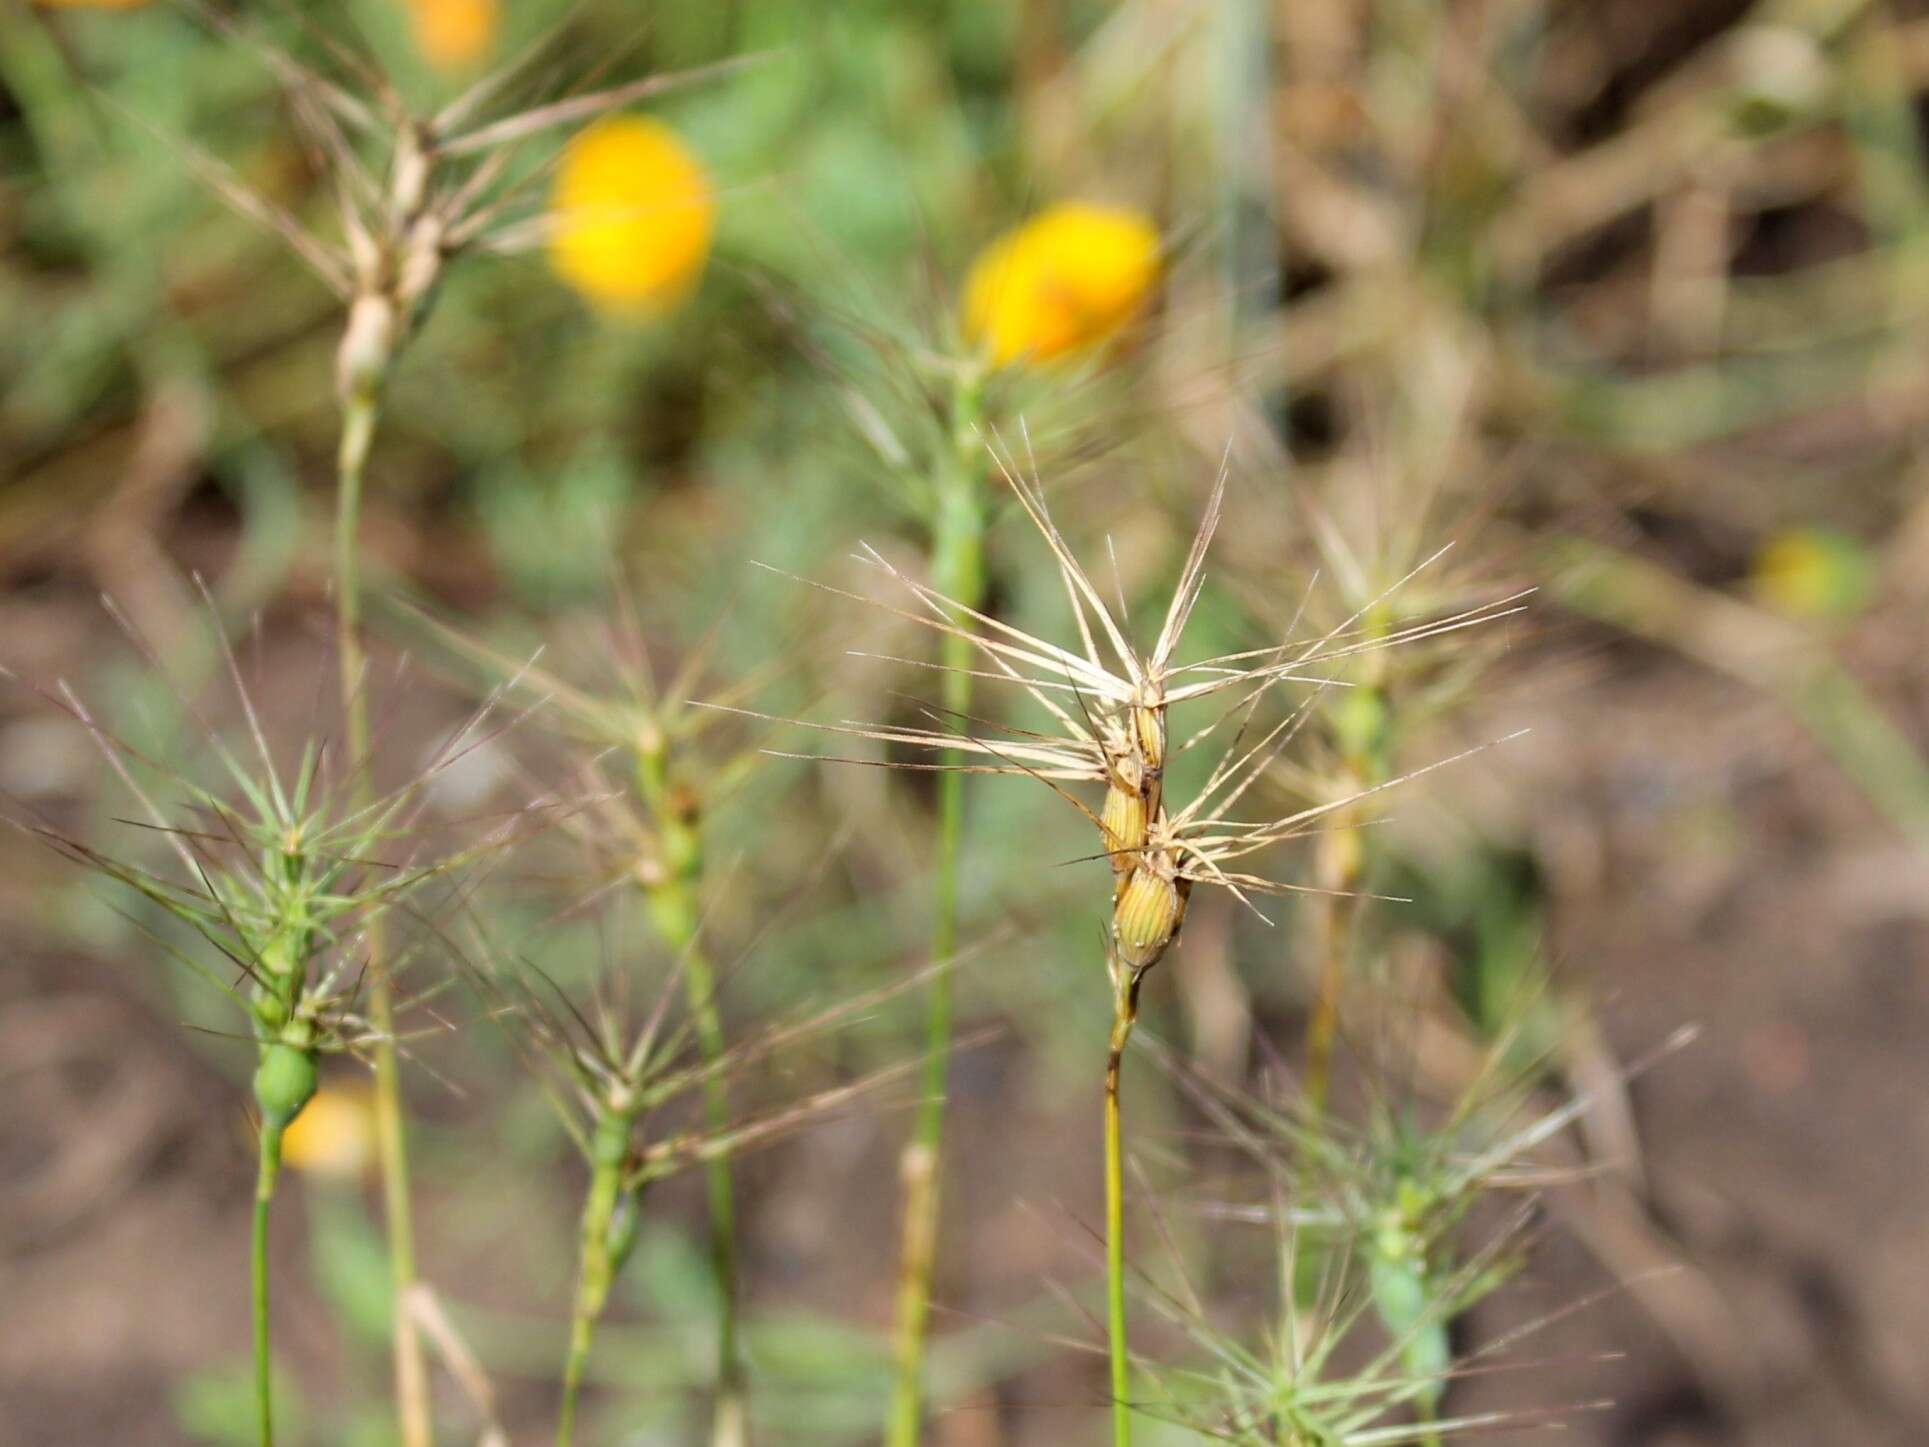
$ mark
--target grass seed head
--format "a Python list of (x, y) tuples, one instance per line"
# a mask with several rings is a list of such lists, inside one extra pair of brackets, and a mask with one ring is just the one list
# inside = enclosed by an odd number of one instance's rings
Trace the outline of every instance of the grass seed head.
[(263, 1048), (253, 1080), (253, 1094), (265, 1124), (276, 1129), (284, 1128), (298, 1116), (316, 1092), (319, 1079), (314, 1050), (282, 1039)]
[[(962, 718), (952, 725), (933, 712), (933, 727), (806, 724), (827, 732), (932, 751), (939, 762), (904, 766), (1025, 775), (1049, 786), (1093, 823), (1113, 873), (1113, 951), (1120, 965), (1139, 973), (1156, 962), (1175, 937), (1192, 885), (1216, 884), (1257, 912), (1250, 896), (1315, 889), (1246, 872), (1240, 862), (1288, 840), (1348, 822), (1351, 805), (1466, 755), (1461, 754), (1393, 778), (1360, 779), (1305, 807), (1248, 819), (1234, 813), (1260, 780), (1269, 777), (1327, 693), (1345, 686), (1337, 671), (1347, 660), (1496, 620), (1517, 610), (1514, 596), (1381, 633), (1359, 630), (1361, 611), (1324, 633), (1185, 663), (1173, 661), (1204, 584), (1206, 554), (1221, 518), (1225, 475), (1218, 477), (1173, 589), (1157, 639), (1149, 649), (1138, 649), (1049, 516), (1039, 485), (1000, 456), (1001, 472), (1053, 554), (1078, 635), (1070, 647), (1024, 631), (902, 573), (873, 548), (864, 556), (908, 590), (915, 605), (886, 610), (972, 647), (977, 658), (966, 670), (973, 678), (1015, 687), (1048, 715), (1054, 727), (1043, 731)], [(1221, 746), (1204, 782), (1183, 805), (1171, 800), (1164, 779), (1170, 757), (1211, 741)], [(1172, 707), (1217, 700), (1219, 717), (1175, 744), (1168, 738)], [(1291, 683), (1310, 687), (1310, 696), (1265, 727), (1253, 724), (1259, 706)], [(1097, 811), (1065, 787), (1079, 782), (1105, 790)], [(1359, 714), (1383, 734), (1386, 722), (1378, 693)]]

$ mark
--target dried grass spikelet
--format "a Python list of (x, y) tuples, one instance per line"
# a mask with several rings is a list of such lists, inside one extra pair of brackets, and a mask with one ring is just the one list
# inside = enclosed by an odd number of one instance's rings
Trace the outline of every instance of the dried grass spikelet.
[(1150, 850), (1135, 855), (1130, 871), (1118, 889), (1111, 926), (1118, 960), (1129, 970), (1140, 973), (1154, 965), (1179, 934), (1191, 882), (1178, 874), (1172, 857), (1163, 850)]
[[(900, 572), (871, 548), (864, 555), (906, 589), (917, 606), (886, 611), (972, 645), (981, 664), (973, 677), (1016, 687), (1046, 713), (1053, 727), (1043, 730), (948, 718), (930, 710), (930, 728), (855, 724), (804, 724), (819, 731), (932, 751), (934, 762), (887, 761), (886, 767), (1028, 775), (1051, 788), (1093, 823), (1114, 874), (1113, 944), (1117, 961), (1135, 976), (1152, 966), (1177, 935), (1192, 886), (1217, 884), (1254, 909), (1250, 895), (1323, 891), (1246, 872), (1241, 862), (1288, 839), (1308, 834), (1359, 799), (1453, 761), (1447, 760), (1281, 816), (1241, 819), (1233, 813), (1311, 718), (1314, 700), (1327, 688), (1343, 687), (1330, 668), (1348, 658), (1490, 622), (1518, 611), (1519, 594), (1396, 629), (1360, 629), (1371, 603), (1322, 635), (1179, 664), (1175, 652), (1203, 588), (1205, 559), (1222, 511), (1225, 472), (1216, 480), (1152, 648), (1139, 651), (1052, 522), (1038, 485), (1000, 457), (1004, 476), (1054, 556), (1073, 614), (1078, 646), (1062, 646), (959, 602)], [(1222, 751), (1199, 792), (1179, 807), (1169, 798), (1163, 778), (1170, 758), (1219, 739)], [(1223, 703), (1217, 717), (1175, 743), (1169, 735), (1171, 707), (1207, 699)], [(1258, 708), (1275, 689), (1301, 683), (1312, 692), (1267, 727), (1254, 724)], [(1106, 791), (1097, 812), (1065, 786), (1081, 782)]]
[(1133, 868), (1136, 854), (1146, 843), (1150, 817), (1147, 798), (1140, 788), (1116, 781), (1108, 784), (1100, 818), (1104, 844), (1120, 890)]
[[(649, 97), (740, 68), (757, 57), (738, 57), (695, 70), (639, 77), (599, 90), (574, 90), (507, 114), (498, 107), (569, 33), (567, 26), (475, 81), (434, 112), (418, 112), (372, 57), (349, 45), (331, 45), (322, 64), (312, 66), (260, 33), (244, 18), (197, 6), (203, 24), (256, 50), (289, 89), (305, 140), (322, 160), (337, 203), (339, 237), (320, 232), (271, 197), (242, 184), (224, 162), (166, 134), (201, 179), (237, 213), (277, 234), (347, 306), (348, 317), (337, 355), (337, 389), (343, 402), (365, 414), (356, 425), (372, 432), (373, 405), (400, 351), (421, 327), (449, 263), (466, 253), (524, 253), (555, 242), (559, 230), (576, 238), (563, 244), (568, 279), (613, 309), (644, 310), (669, 304), (695, 279), (708, 249), (714, 208), (707, 177), (675, 137), (636, 118), (612, 119), (610, 132), (597, 123)], [(493, 44), (499, 0), (411, 0), (418, 44), (431, 62), (456, 66), (482, 59)], [(572, 226), (537, 198), (553, 163), (527, 150), (536, 137), (587, 123), (574, 145), (579, 177), (589, 171), (598, 218)], [(580, 160), (589, 136), (593, 165)]]

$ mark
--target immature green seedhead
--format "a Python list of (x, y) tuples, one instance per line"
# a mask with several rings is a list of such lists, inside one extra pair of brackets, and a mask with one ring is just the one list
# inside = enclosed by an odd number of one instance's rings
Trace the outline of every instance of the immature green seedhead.
[[(360, 1010), (368, 930), (393, 911), (426, 909), (429, 886), (516, 838), (541, 815), (533, 810), (501, 823), (453, 854), (425, 860), (426, 839), (413, 829), (428, 784), (487, 737), (483, 728), (494, 701), (456, 730), (428, 766), (394, 791), (364, 804), (347, 781), (332, 777), (327, 743), (310, 739), (291, 774), (279, 767), (230, 655), (251, 749), (237, 753), (204, 725), (222, 783), (209, 784), (147, 757), (109, 733), (72, 691), (63, 687), (53, 699), (87, 728), (165, 846), (162, 859), (125, 858), (43, 826), (35, 831), (61, 853), (132, 889), (163, 917), (137, 920), (159, 955), (184, 966), (235, 1006), (258, 1050), (252, 1093), (265, 1128), (276, 1135), (300, 1114), (316, 1088), (319, 1056), (371, 1047), (379, 1037)], [(392, 972), (410, 963), (406, 949), (389, 959)], [(169, 919), (189, 932), (186, 940), (162, 924)], [(163, 807), (160, 790), (179, 802)]]

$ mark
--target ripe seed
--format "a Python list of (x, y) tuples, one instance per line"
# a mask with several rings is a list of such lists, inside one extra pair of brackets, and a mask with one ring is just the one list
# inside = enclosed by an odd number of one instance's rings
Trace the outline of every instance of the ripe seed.
[(1120, 961), (1132, 971), (1144, 970), (1157, 962), (1176, 934), (1183, 910), (1179, 888), (1159, 859), (1139, 863), (1119, 893), (1114, 912), (1113, 930)]
[(1138, 860), (1135, 851), (1143, 848), (1147, 838), (1148, 816), (1147, 802), (1141, 794), (1114, 783), (1108, 788), (1101, 816), (1104, 841), (1114, 873), (1120, 875), (1128, 873)]

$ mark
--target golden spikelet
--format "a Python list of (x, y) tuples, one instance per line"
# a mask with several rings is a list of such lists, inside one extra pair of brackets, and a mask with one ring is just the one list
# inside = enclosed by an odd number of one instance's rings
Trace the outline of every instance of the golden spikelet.
[[(885, 766), (1027, 776), (1051, 789), (1095, 826), (1114, 879), (1113, 950), (1117, 965), (1135, 976), (1156, 963), (1177, 933), (1193, 885), (1214, 885), (1263, 918), (1253, 896), (1333, 892), (1345, 883), (1300, 883), (1247, 872), (1242, 863), (1282, 843), (1350, 822), (1356, 803), (1478, 751), (1484, 744), (1395, 778), (1383, 779), (1288, 812), (1241, 817), (1241, 807), (1314, 715), (1314, 701), (1346, 683), (1331, 670), (1346, 660), (1488, 624), (1521, 611), (1521, 592), (1385, 631), (1360, 629), (1361, 619), (1443, 554), (1444, 549), (1324, 633), (1178, 663), (1174, 657), (1202, 590), (1207, 552), (1221, 517), (1226, 473), (1216, 478), (1153, 645), (1141, 650), (1126, 637), (1122, 605), (1116, 615), (1049, 517), (1039, 485), (998, 456), (1001, 472), (1052, 554), (1071, 609), (1074, 637), (1067, 645), (1034, 635), (907, 576), (873, 548), (861, 554), (908, 592), (912, 606), (899, 607), (817, 583), (826, 592), (873, 606), (970, 646), (978, 658), (971, 677), (1008, 686), (1029, 698), (1049, 720), (1044, 730), (974, 720), (960, 728), (931, 713), (934, 727), (812, 722), (805, 726), (830, 734), (942, 753), (935, 764), (885, 760)], [(1168, 758), (1215, 740), (1219, 754), (1190, 798), (1175, 804), (1166, 798), (1163, 775)], [(1217, 716), (1175, 742), (1168, 735), (1170, 707), (1220, 700)], [(1302, 685), (1308, 696), (1264, 724), (1254, 717), (1274, 689)], [(1104, 802), (1095, 810), (1066, 785), (1101, 785)], [(804, 723), (718, 704), (720, 708), (777, 723)]]
[(1113, 919), (1113, 931), (1119, 961), (1132, 972), (1142, 972), (1156, 963), (1176, 936), (1184, 913), (1184, 892), (1168, 857), (1156, 853), (1142, 856), (1117, 896)]
[(1108, 789), (1102, 809), (1101, 826), (1104, 843), (1114, 873), (1121, 876), (1131, 871), (1136, 863), (1136, 854), (1146, 843), (1149, 820), (1147, 801), (1139, 791), (1115, 782)]

